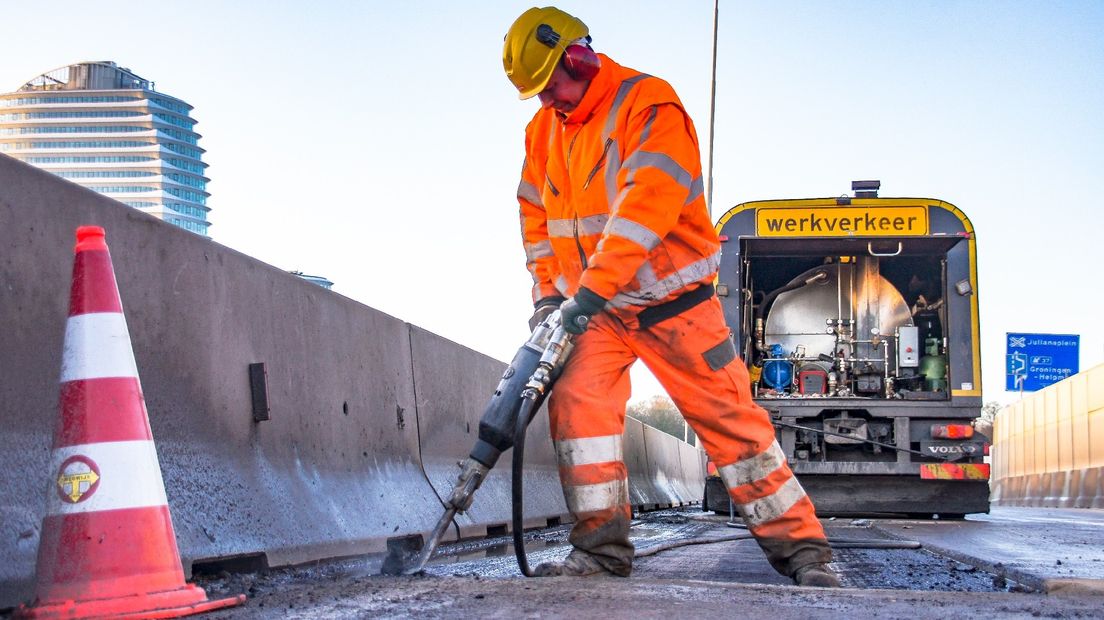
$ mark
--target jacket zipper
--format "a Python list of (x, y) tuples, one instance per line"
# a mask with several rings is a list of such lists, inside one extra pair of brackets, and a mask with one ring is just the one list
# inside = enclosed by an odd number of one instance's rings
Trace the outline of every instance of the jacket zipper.
[(609, 148), (612, 144), (612, 138), (607, 138), (601, 156), (588, 175), (584, 184), (583, 189), (586, 190), (595, 175), (605, 162)]
[[(573, 202), (573, 235), (580, 261), (583, 271), (587, 268), (588, 262), (579, 237), (579, 218), (577, 210)], [(573, 153), (573, 149), (580, 132), (576, 132), (570, 141), (566, 157), (566, 172), (570, 178), (570, 160)]]
[(583, 270), (587, 269), (588, 263), (587, 258), (583, 249), (579, 237), (578, 228), (579, 220), (576, 212), (573, 222), (573, 233), (579, 256), (582, 267)]

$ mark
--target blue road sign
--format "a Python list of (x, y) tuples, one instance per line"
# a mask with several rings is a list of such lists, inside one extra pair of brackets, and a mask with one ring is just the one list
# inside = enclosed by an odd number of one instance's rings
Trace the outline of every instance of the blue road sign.
[(1006, 391), (1037, 391), (1079, 372), (1079, 335), (1007, 333), (1006, 346), (1007, 373), (1006, 384)]

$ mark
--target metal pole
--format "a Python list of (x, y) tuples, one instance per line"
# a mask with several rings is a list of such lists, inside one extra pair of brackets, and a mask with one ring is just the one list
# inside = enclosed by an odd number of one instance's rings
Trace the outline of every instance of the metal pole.
[(715, 0), (714, 13), (712, 60), (709, 135), (708, 144), (708, 165), (707, 176), (708, 186), (706, 199), (708, 212), (712, 221), (713, 191), (713, 170), (714, 148), (715, 114), (717, 61), (719, 4), (719, 0)]

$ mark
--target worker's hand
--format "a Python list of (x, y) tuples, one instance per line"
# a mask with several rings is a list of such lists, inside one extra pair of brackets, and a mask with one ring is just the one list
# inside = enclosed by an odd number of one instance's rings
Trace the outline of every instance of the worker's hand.
[(561, 296), (551, 296), (542, 298), (535, 303), (535, 310), (528, 323), (531, 332), (549, 315), (557, 309), (566, 299)]
[(563, 326), (566, 331), (576, 335), (581, 334), (587, 329), (590, 318), (604, 307), (608, 300), (581, 286), (576, 295), (566, 300), (560, 307)]

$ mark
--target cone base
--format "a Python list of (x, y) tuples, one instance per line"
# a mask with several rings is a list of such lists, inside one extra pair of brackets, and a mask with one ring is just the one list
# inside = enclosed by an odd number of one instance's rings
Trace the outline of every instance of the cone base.
[(204, 590), (196, 585), (184, 584), (181, 588), (169, 591), (146, 593), (107, 599), (54, 601), (28, 606), (21, 606), (13, 613), (13, 618), (65, 618), (69, 619), (88, 618), (172, 618), (190, 615), (238, 605), (247, 600), (245, 595), (209, 601)]

